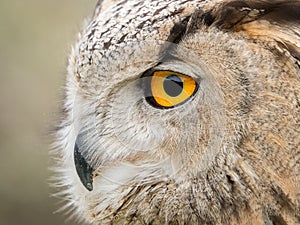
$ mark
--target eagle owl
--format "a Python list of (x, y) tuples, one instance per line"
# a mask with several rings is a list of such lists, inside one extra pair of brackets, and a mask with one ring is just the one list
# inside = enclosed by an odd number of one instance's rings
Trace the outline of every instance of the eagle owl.
[(245, 224), (254, 225), (297, 225), (300, 221), (300, 1), (274, 0), (114, 0), (105, 0), (98, 3), (91, 21), (87, 23), (72, 51), (69, 61), (63, 121), (58, 132), (58, 150), (56, 154), (58, 185), (66, 202), (64, 207), (80, 220), (90, 224), (118, 224), (223, 225)]

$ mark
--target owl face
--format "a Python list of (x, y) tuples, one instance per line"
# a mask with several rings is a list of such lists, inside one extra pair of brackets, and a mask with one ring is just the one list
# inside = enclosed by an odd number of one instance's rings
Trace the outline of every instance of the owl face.
[[(105, 1), (97, 6), (94, 17), (81, 35), (70, 57), (66, 91), (66, 118), (59, 133), (59, 143), (62, 148), (58, 168), (60, 185), (67, 188), (63, 193), (67, 197), (69, 206), (75, 207), (78, 218), (94, 224), (241, 224), (245, 221), (255, 224), (271, 224), (279, 218), (282, 207), (277, 201), (281, 197), (292, 205), (287, 212), (289, 220), (296, 221), (299, 216), (296, 212), (299, 201), (296, 197), (286, 198), (278, 192), (297, 197), (300, 188), (296, 186), (299, 176), (299, 165), (292, 159), (295, 155), (294, 150), (299, 150), (299, 103), (300, 95), (299, 74), (299, 62), (296, 54), (300, 47), (299, 37), (289, 28), (273, 23), (274, 15), (281, 15), (277, 2), (264, 4), (245, 1), (126, 1), (110, 5)], [(295, 19), (280, 17), (283, 21), (292, 23), (299, 30), (299, 15), (295, 13)], [(258, 32), (267, 26), (270, 33), (268, 37)], [(288, 38), (285, 48), (277, 43), (278, 36), (283, 43)], [(292, 8), (300, 6), (296, 1), (286, 6)], [(228, 18), (232, 9), (237, 10)], [(282, 185), (288, 180), (290, 185)], [(290, 127), (289, 132), (283, 127)]]

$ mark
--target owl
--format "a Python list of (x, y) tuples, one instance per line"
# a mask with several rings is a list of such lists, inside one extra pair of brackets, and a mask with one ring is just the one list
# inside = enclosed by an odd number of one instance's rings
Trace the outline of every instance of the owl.
[(162, 224), (179, 225), (300, 225), (300, 0), (143, 0), (105, 0), (98, 3), (91, 20), (86, 23), (70, 55), (65, 90), (64, 113), (57, 135), (57, 149), (55, 154), (57, 185), (65, 202), (63, 208), (82, 222), (95, 225), (115, 224), (126, 225), (158, 225)]

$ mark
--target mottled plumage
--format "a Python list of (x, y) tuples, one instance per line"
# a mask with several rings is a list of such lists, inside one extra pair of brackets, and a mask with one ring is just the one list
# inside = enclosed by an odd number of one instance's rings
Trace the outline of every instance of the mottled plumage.
[[(236, 224), (271, 225), (287, 225), (300, 224), (300, 1), (268, 0), (205, 0), (169, 0), (163, 1), (151, 0), (105, 1), (98, 2), (94, 15), (82, 32), (70, 56), (66, 88), (65, 116), (58, 134), (59, 149), (56, 153), (58, 185), (64, 189), (61, 193), (67, 201), (65, 208), (73, 209), (77, 218), (92, 224), (171, 224), (232, 225)], [(171, 71), (188, 76), (198, 84), (192, 96), (174, 107), (159, 107), (148, 100), (147, 79), (153, 79), (154, 71)]]

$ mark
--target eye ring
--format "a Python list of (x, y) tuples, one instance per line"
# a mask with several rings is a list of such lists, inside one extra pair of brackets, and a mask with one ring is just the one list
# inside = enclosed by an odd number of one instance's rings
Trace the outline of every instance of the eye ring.
[(183, 104), (191, 98), (197, 92), (199, 85), (197, 80), (190, 76), (181, 73), (168, 70), (154, 70), (146, 72), (144, 76), (145, 98), (148, 103), (152, 106), (156, 108), (163, 109), (167, 109), (176, 107)]

